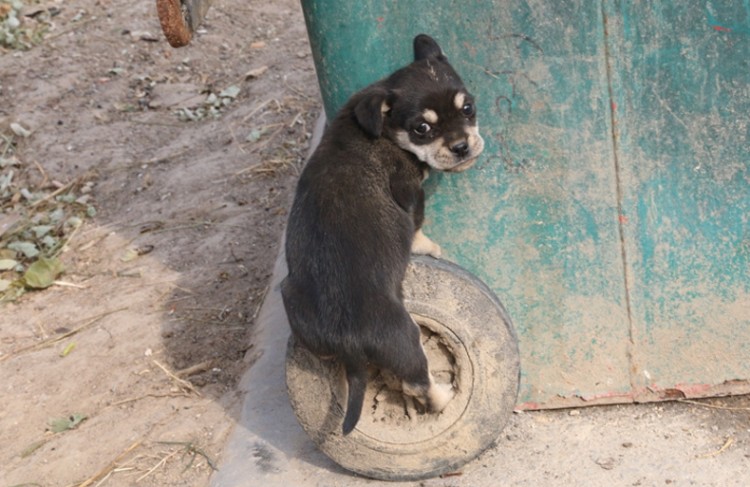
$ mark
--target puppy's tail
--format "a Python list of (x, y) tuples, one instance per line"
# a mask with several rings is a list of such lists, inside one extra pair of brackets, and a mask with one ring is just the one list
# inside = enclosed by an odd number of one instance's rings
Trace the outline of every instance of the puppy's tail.
[(367, 368), (361, 364), (354, 364), (348, 363), (345, 368), (348, 385), (348, 394), (347, 407), (343, 424), (343, 434), (347, 435), (354, 429), (360, 418), (362, 410), (367, 382)]

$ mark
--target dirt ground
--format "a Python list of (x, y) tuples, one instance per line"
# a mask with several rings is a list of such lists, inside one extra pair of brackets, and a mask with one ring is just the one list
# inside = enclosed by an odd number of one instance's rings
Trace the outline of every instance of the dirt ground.
[[(26, 1), (23, 14), (45, 8), (44, 39), (29, 50), (4, 48), (0, 52), (0, 155), (15, 161), (1, 168), (0, 177), (14, 173), (0, 212), (1, 247), (15, 238), (12, 230), (55, 209), (55, 197), (34, 206), (21, 195), (24, 188), (41, 199), (62, 188), (61, 194), (88, 195), (85, 204), (96, 212), (70, 234), (59, 257), (66, 269), (55, 285), (0, 305), (0, 484), (55, 486), (88, 485), (205, 485), (237, 411), (236, 383), (250, 363), (242, 359), (252, 347), (253, 319), (265, 293), (292, 192), (320, 108), (315, 75), (298, 1), (217, 1), (192, 46), (175, 50), (163, 40), (153, 1), (55, 0), (41, 3)], [(29, 28), (43, 24), (37, 17), (21, 17)], [(18, 135), (10, 124), (19, 124), (31, 134)], [(18, 273), (4, 270), (0, 277), (11, 281)], [(69, 418), (67, 428), (51, 424)], [(211, 93), (221, 101), (205, 104)]]
[[(28, 38), (31, 49), (0, 47), (0, 162), (0, 246), (34, 239), (41, 226), (60, 243), (54, 253), (65, 269), (47, 289), (30, 291), (0, 306), (0, 486), (206, 486), (240, 410), (239, 377), (253, 364), (253, 323), (267, 289), (292, 192), (320, 107), (315, 75), (298, 1), (217, 0), (192, 45), (175, 51), (162, 38), (153, 1), (117, 2), (110, 0), (26, 1), (21, 18), (29, 28), (44, 28)], [(694, 424), (714, 440), (715, 449), (690, 453), (720, 457), (728, 450), (750, 452), (750, 400), (735, 398), (708, 401), (709, 405), (675, 404), (610, 408), (628, 418), (640, 415), (695, 415)], [(527, 413), (514, 420), (501, 444), (524, 442), (536, 424), (559, 423), (565, 412)], [(18, 266), (0, 271), (0, 280), (14, 282), (35, 259), (16, 249), (0, 256)], [(616, 467), (619, 457), (590, 456), (604, 470)], [(623, 434), (622, 452), (648, 441)], [(559, 432), (551, 431), (537, 441), (551, 443)], [(57, 210), (67, 216), (45, 225)], [(578, 425), (592, 413), (584, 412), (572, 421)], [(582, 436), (580, 448), (596, 448)], [(619, 419), (616, 426), (627, 432), (627, 420)], [(673, 482), (668, 474), (652, 485)], [(444, 482), (462, 485), (459, 476)]]

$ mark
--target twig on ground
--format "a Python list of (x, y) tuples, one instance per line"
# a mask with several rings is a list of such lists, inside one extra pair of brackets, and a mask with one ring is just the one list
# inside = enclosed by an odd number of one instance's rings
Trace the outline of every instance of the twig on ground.
[(267, 105), (272, 102), (276, 102), (277, 106), (279, 106), (280, 105), (278, 101), (272, 98), (261, 103), (255, 108), (246, 116), (242, 119), (242, 123), (245, 123), (253, 117), (256, 113), (262, 109)]
[(264, 303), (269, 292), (271, 288), (271, 284), (267, 284), (264, 288), (262, 292), (258, 297), (257, 304), (252, 314), (250, 322), (254, 324), (259, 314), (263, 304)]
[(178, 230), (198, 228), (206, 226), (210, 226), (214, 223), (210, 221), (201, 221), (203, 222), (191, 223), (193, 224), (178, 225), (171, 227), (166, 227), (151, 231), (152, 234), (164, 233), (165, 232)]
[(76, 284), (76, 283), (67, 282), (67, 281), (56, 280), (52, 282), (55, 285), (65, 287), (70, 287), (78, 289), (88, 289), (88, 286)]
[(158, 468), (166, 463), (167, 460), (179, 452), (179, 450), (170, 453), (160, 459), (160, 461), (134, 482), (138, 483), (152, 473)]
[(42, 198), (32, 203), (29, 207), (34, 208), (39, 205), (54, 198), (60, 194), (68, 190), (72, 187), (79, 182), (79, 178), (77, 178), (72, 181), (62, 186), (56, 190)]
[(79, 252), (83, 252), (96, 245), (106, 238), (109, 234), (105, 234), (93, 239), (86, 243), (81, 245), (77, 250)]
[(167, 368), (156, 360), (153, 360), (153, 363), (163, 370), (167, 376), (173, 380), (181, 387), (189, 390), (197, 395), (197, 396), (202, 397), (202, 394), (189, 382), (182, 379), (178, 377)]
[(207, 361), (179, 370), (175, 374), (180, 377), (189, 377), (196, 374), (209, 370), (213, 365), (212, 361)]
[(138, 440), (122, 452), (113, 460), (105, 467), (93, 476), (88, 479), (82, 483), (77, 486), (79, 487), (87, 487), (107, 476), (117, 467), (117, 463), (125, 456), (135, 449), (141, 444), (141, 440)]
[(696, 455), (696, 458), (708, 458), (712, 457), (717, 456), (722, 453), (726, 450), (733, 444), (734, 440), (731, 437), (726, 440), (724, 444), (719, 450), (705, 454), (700, 455)]
[(208, 455), (201, 449), (197, 447), (191, 442), (164, 441), (160, 441), (156, 443), (168, 445), (179, 445), (185, 447), (185, 452), (191, 454), (192, 456), (191, 460), (185, 468), (186, 471), (192, 464), (194, 460), (196, 454), (201, 455), (206, 461), (208, 465), (212, 470), (217, 471), (218, 469)]
[(34, 163), (37, 168), (37, 169), (41, 174), (43, 179), (41, 183), (39, 183), (38, 187), (42, 188), (46, 185), (49, 180), (48, 176), (46, 172), (39, 162), (36, 160), (31, 161)]
[(179, 397), (188, 397), (188, 395), (184, 393), (170, 393), (168, 394), (148, 394), (123, 400), (111, 404), (107, 407), (114, 407), (137, 401), (149, 397), (156, 398)]
[(39, 350), (53, 345), (90, 327), (103, 318), (112, 314), (129, 309), (129, 307), (123, 307), (121, 308), (105, 312), (87, 320), (84, 324), (68, 332), (54, 338), (49, 339), (42, 342), (12, 351), (6, 355), (0, 356), (0, 362), (4, 361), (23, 353)]
[(96, 20), (97, 20), (97, 17), (90, 17), (86, 19), (79, 21), (75, 23), (70, 27), (61, 30), (52, 34), (45, 36), (45, 41), (49, 41), (59, 37), (75, 31), (83, 27)]

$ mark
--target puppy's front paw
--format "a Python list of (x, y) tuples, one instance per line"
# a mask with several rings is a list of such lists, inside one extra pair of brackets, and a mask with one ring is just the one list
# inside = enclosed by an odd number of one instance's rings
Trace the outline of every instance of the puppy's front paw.
[(415, 254), (424, 255), (429, 255), (436, 258), (440, 258), (442, 253), (440, 246), (427, 237), (421, 229), (416, 232), (412, 243), (411, 252)]

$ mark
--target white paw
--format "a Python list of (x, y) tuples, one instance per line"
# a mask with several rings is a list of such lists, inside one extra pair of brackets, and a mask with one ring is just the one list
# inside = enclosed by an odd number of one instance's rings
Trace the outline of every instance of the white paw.
[(436, 258), (440, 258), (442, 254), (441, 247), (426, 236), (420, 228), (415, 234), (412, 244), (411, 251), (413, 254), (424, 255), (429, 255)]
[(433, 410), (433, 412), (441, 412), (454, 397), (455, 395), (455, 391), (450, 384), (441, 384), (433, 383), (428, 393)]

